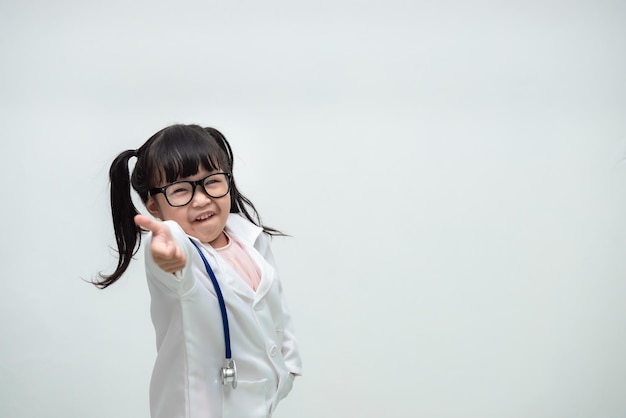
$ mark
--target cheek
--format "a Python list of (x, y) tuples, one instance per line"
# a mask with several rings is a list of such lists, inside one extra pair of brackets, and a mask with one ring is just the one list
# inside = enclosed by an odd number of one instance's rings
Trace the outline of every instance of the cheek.
[(230, 192), (228, 195), (224, 196), (223, 201), (222, 203), (221, 201), (221, 208), (223, 212), (230, 213), (230, 212), (232, 205), (231, 197)]

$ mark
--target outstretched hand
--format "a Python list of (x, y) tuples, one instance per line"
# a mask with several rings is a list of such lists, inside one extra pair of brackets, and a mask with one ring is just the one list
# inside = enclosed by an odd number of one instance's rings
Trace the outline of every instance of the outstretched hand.
[(184, 253), (173, 236), (169, 228), (163, 222), (151, 219), (143, 215), (136, 215), (134, 219), (137, 225), (152, 232), (152, 238), (150, 248), (155, 263), (163, 270), (169, 273), (173, 273), (182, 270), (186, 264), (186, 258)]

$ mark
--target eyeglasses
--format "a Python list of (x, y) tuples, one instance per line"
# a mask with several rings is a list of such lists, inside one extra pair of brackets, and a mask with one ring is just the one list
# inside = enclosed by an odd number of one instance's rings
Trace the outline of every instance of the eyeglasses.
[(180, 207), (189, 204), (194, 197), (196, 186), (201, 186), (206, 194), (212, 198), (220, 198), (226, 195), (230, 191), (231, 173), (215, 173), (196, 181), (178, 181), (160, 188), (153, 188), (149, 190), (150, 196), (163, 193), (168, 204), (173, 207)]

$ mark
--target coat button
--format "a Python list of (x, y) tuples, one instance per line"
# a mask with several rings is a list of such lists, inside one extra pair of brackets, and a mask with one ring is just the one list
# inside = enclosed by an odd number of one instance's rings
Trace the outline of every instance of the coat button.
[(275, 345), (273, 345), (270, 350), (270, 356), (273, 357), (277, 354), (278, 350), (278, 347)]

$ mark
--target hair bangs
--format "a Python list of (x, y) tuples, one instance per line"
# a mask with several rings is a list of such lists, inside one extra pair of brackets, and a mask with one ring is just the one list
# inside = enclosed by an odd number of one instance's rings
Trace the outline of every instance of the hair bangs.
[(154, 183), (154, 187), (174, 182), (180, 179), (195, 175), (202, 168), (209, 172), (219, 170), (229, 172), (231, 169), (227, 155), (210, 134), (198, 126), (191, 126), (175, 125), (162, 131), (160, 136), (156, 137), (150, 153), (148, 170)]

